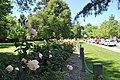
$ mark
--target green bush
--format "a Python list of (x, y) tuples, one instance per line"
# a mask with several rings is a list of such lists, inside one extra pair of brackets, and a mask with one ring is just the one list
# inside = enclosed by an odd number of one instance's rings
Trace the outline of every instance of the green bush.
[[(62, 75), (63, 71), (64, 73), (63, 67), (64, 63), (70, 56), (73, 52), (72, 47), (73, 49), (73, 45), (72, 45), (68, 43), (46, 42), (46, 43), (41, 45), (32, 43), (26, 41), (22, 41), (20, 42), (16, 42), (15, 46), (17, 47), (16, 51), (18, 51), (18, 55), (17, 55), (16, 59), (7, 61), (6, 59), (4, 62), (1, 62), (0, 71), (0, 80), (31, 80), (55, 80)], [(29, 66), (28, 68), (30, 62), (34, 61), (36, 66), (32, 67), (32, 70)], [(11, 65), (13, 68), (13, 70), (12, 71), (8, 71), (8, 69), (4, 69), (9, 66), (7, 65)], [(10, 66), (8, 67), (12, 68)]]

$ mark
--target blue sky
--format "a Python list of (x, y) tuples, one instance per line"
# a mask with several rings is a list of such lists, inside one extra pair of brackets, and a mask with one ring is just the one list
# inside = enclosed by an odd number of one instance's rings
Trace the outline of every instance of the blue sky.
[[(102, 22), (108, 19), (111, 14), (113, 14), (115, 16), (115, 20), (116, 18), (119, 22), (120, 18), (120, 10), (118, 10), (116, 1), (115, 1), (109, 5), (108, 11), (102, 13), (104, 14), (100, 15), (99, 15), (95, 17), (94, 15), (91, 15), (85, 18), (85, 23), (82, 17), (81, 16), (78, 20), (82, 26), (86, 25), (87, 23), (91, 23), (93, 25), (99, 26)], [(64, 0), (68, 5), (71, 11), (71, 15), (72, 19), (73, 20), (76, 14), (81, 10), (82, 10), (82, 8), (91, 0)], [(15, 9), (13, 9), (13, 13), (12, 16), (17, 16), (18, 17), (20, 13), (21, 12), (19, 12)], [(27, 15), (27, 13), (25, 12), (23, 13)]]
[[(85, 25), (88, 23), (90, 23), (94, 25), (98, 26), (104, 21), (108, 19), (111, 14), (113, 14), (115, 17), (115, 19), (120, 20), (120, 10), (118, 10), (117, 5), (117, 1), (115, 1), (109, 5), (108, 11), (102, 13), (104, 14), (100, 15), (99, 15), (95, 17), (94, 15), (91, 15), (85, 18), (85, 23), (82, 17), (81, 16), (78, 20), (81, 24), (82, 25), (84, 26)], [(90, 1), (91, 0), (65, 0), (70, 8), (71, 9), (72, 17), (74, 18), (75, 15), (81, 10), (82, 10), (82, 9), (86, 4), (86, 3)]]

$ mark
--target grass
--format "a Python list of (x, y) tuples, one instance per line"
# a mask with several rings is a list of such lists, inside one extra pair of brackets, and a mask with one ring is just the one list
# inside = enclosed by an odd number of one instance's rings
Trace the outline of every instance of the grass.
[(14, 46), (14, 43), (0, 43), (0, 48), (10, 48), (8, 47)]
[(0, 43), (0, 53), (11, 53), (15, 54), (15, 52), (14, 52), (16, 48), (14, 45), (14, 43)]
[[(16, 58), (17, 58), (17, 52), (14, 51), (17, 49), (14, 45), (14, 43), (0, 43), (0, 62), (6, 60), (10, 59), (11, 57), (11, 59)], [(42, 45), (40, 44), (45, 44), (45, 42), (43, 41), (35, 41), (35, 45), (36, 44)], [(29, 42), (32, 43), (34, 42)]]
[(90, 69), (93, 69), (93, 63), (95, 62), (99, 62), (103, 64), (103, 80), (120, 80), (120, 53), (111, 51), (106, 49), (95, 46), (85, 43), (82, 44), (82, 45), (84, 48), (85, 57), (87, 64)]
[[(0, 43), (0, 53), (9, 53), (16, 54), (18, 52), (13, 52), (16, 50), (16, 46), (15, 48), (14, 43)], [(43, 41), (35, 41), (36, 44), (41, 44), (39, 45), (44, 44), (46, 43)], [(32, 41), (31, 43), (33, 43)]]

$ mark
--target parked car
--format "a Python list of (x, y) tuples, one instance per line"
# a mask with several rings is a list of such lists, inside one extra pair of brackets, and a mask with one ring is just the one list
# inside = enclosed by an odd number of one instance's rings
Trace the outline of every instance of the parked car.
[(98, 39), (95, 39), (95, 43), (98, 44), (100, 44), (98, 43), (102, 40)]
[(99, 44), (104, 45), (105, 41), (105, 39), (100, 39), (100, 40)]
[(91, 39), (90, 40), (91, 43), (95, 43), (95, 39), (93, 38)]
[(115, 40), (111, 39), (107, 39), (106, 41), (105, 39), (104, 45), (109, 46), (116, 46), (116, 42), (117, 43)]
[(117, 38), (116, 41), (119, 42), (120, 42), (120, 38)]

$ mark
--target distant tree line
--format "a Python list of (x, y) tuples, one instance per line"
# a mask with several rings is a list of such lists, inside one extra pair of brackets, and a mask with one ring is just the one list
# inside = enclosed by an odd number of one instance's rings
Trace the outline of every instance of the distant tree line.
[(95, 38), (107, 38), (120, 37), (120, 22), (116, 20), (115, 21), (115, 17), (112, 13), (112, 15), (110, 15), (108, 19), (101, 23), (100, 26), (96, 27), (98, 26), (92, 26), (90, 23), (84, 26), (84, 30), (82, 30), (82, 34), (84, 35), (85, 34), (90, 38), (94, 37)]

